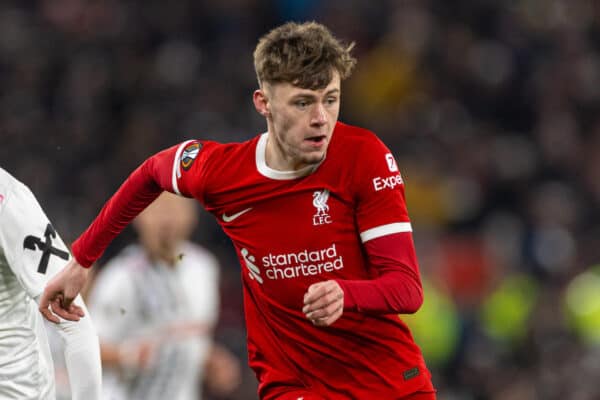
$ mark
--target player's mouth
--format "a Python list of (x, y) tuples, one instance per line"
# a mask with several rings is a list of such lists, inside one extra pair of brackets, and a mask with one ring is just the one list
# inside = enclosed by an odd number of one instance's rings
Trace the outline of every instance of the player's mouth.
[(304, 139), (305, 142), (309, 144), (310, 147), (319, 147), (323, 146), (326, 142), (327, 140), (327, 136), (325, 135), (314, 135), (316, 136), (311, 136)]

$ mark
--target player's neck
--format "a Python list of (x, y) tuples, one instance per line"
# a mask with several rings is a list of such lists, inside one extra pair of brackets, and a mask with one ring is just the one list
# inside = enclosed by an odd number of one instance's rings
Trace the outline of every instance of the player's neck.
[(267, 136), (267, 142), (265, 148), (265, 153), (264, 155), (266, 164), (270, 169), (282, 172), (296, 172), (313, 168), (315, 168), (320, 163), (308, 163), (285, 149), (283, 145), (276, 140), (270, 130)]
[(170, 253), (154, 253), (148, 252), (148, 257), (155, 263), (161, 264), (169, 268), (175, 268), (176, 265), (179, 258), (175, 253), (176, 252)]
[(307, 166), (294, 157), (286, 153), (284, 148), (273, 137), (272, 133), (269, 133), (267, 137), (267, 142), (265, 152), (265, 162), (269, 168), (279, 171), (297, 171)]

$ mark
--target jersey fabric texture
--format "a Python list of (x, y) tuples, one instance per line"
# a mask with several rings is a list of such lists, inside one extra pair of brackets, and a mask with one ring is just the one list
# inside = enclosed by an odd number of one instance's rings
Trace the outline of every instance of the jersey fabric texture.
[[(397, 246), (385, 246), (393, 252), (414, 254), (410, 222), (405, 205), (403, 181), (392, 154), (374, 134), (366, 130), (337, 123), (325, 158), (320, 164), (297, 171), (284, 172), (270, 169), (264, 160), (268, 133), (243, 143), (224, 144), (208, 141), (188, 141), (157, 154), (135, 171), (90, 227), (73, 245), (74, 254), (82, 265), (90, 265), (132, 217), (163, 190), (195, 198), (216, 217), (237, 251), (242, 270), (250, 365), (258, 377), (260, 399), (273, 399), (286, 392), (304, 389), (328, 399), (398, 399), (430, 384), (430, 375), (407, 327), (385, 302), (389, 300), (380, 296), (379, 306), (371, 303), (375, 295), (361, 296), (367, 289), (362, 283), (378, 280), (384, 273), (373, 264), (369, 246), (395, 237)], [(304, 293), (311, 284), (329, 279), (336, 279), (345, 291), (344, 315), (329, 327), (314, 327), (302, 312)], [(421, 289), (416, 260), (402, 266), (404, 275)], [(383, 266), (386, 262), (385, 254), (379, 254)]]
[(141, 339), (156, 341), (157, 350), (149, 366), (142, 370), (117, 370), (104, 368), (104, 397), (111, 400), (150, 400), (167, 399), (174, 400), (201, 399), (200, 392), (203, 369), (211, 344), (212, 331), (217, 318), (219, 290), (218, 275), (218, 265), (215, 257), (205, 249), (186, 241), (178, 251), (182, 256), (173, 267), (160, 262), (151, 260), (140, 245), (130, 245), (108, 263), (101, 271), (89, 299), (90, 312), (93, 314), (100, 339), (109, 343), (125, 343)]
[[(70, 257), (68, 249), (50, 223), (33, 194), (25, 185), (0, 168), (0, 399), (26, 399), (55, 399), (55, 391), (53, 363), (43, 320), (36, 303), (48, 280), (62, 268)], [(65, 357), (69, 362), (71, 377), (77, 377), (77, 372), (85, 373), (77, 379), (73, 399), (100, 399), (100, 362), (97, 338), (89, 317), (85, 317), (80, 324), (64, 321), (55, 326), (67, 342)], [(73, 371), (75, 365), (86, 371)], [(76, 303), (85, 309), (79, 297)]]

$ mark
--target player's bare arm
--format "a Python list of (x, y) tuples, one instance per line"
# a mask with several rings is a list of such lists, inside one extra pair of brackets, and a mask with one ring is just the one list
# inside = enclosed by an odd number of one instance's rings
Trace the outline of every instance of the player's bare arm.
[(47, 284), (40, 300), (39, 309), (43, 316), (48, 320), (54, 323), (60, 323), (58, 316), (71, 321), (77, 321), (84, 316), (83, 310), (78, 306), (73, 304), (73, 300), (81, 291), (87, 281), (89, 272), (89, 268), (83, 268), (73, 257), (65, 267), (50, 280)]

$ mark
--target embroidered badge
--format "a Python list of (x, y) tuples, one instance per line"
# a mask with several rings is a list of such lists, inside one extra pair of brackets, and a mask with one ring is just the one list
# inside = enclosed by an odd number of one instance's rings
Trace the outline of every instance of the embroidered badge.
[(201, 147), (201, 144), (197, 142), (187, 145), (183, 150), (180, 159), (180, 164), (182, 169), (186, 171), (190, 169), (194, 161), (198, 155)]

